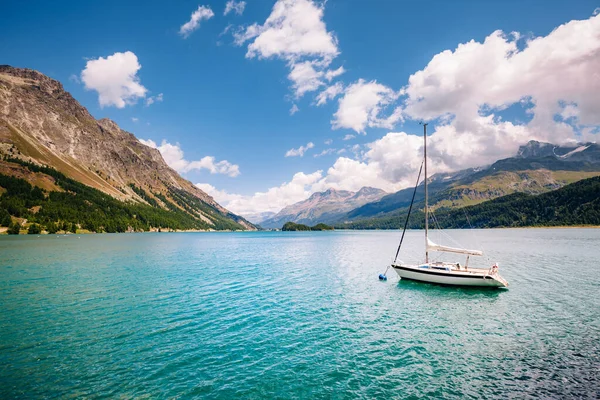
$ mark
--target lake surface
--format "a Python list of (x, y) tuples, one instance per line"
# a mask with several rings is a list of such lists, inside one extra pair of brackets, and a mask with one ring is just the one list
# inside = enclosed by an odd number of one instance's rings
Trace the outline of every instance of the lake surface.
[[(503, 398), (600, 397), (600, 229), (507, 229), (503, 230), (446, 231), (460, 244), (485, 250), (491, 259), (479, 260), (482, 267), (499, 261), (501, 274), (511, 283), (508, 291), (452, 288), (399, 280), (394, 271), (389, 271), (387, 283), (377, 280), (396, 251), (400, 231), (353, 232), (284, 232), (124, 234), (0, 237), (0, 398), (114, 397), (207, 398)], [(421, 231), (410, 231), (400, 254), (406, 261), (421, 257), (424, 239)], [(455, 244), (434, 236), (436, 243)]]

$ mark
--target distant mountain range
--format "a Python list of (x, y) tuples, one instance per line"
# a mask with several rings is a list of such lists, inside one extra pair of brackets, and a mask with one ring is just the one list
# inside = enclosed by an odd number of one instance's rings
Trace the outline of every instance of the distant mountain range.
[(276, 215), (278, 213), (271, 211), (263, 211), (265, 212), (247, 213), (243, 214), (243, 217), (249, 221), (255, 224), (259, 224), (263, 221), (268, 219)]
[[(600, 225), (600, 176), (583, 179), (555, 190), (537, 195), (522, 193), (515, 193), (497, 198), (474, 205), (461, 208), (450, 208), (438, 209), (435, 213), (435, 219), (429, 223), (431, 228), (488, 228), (507, 227)], [(390, 214), (386, 216), (360, 220), (349, 223), (339, 224), (338, 228), (351, 229), (397, 229), (403, 226), (408, 211), (404, 209), (395, 214)], [(418, 209), (410, 215), (408, 227), (414, 229), (424, 229), (424, 214), (422, 209)]]
[[(124, 227), (160, 228), (159, 224), (168, 222), (169, 229), (256, 229), (253, 224), (223, 208), (210, 196), (182, 177), (167, 165), (158, 151), (143, 144), (132, 134), (123, 130), (114, 122), (108, 119), (97, 120), (66, 91), (60, 83), (36, 71), (3, 65), (0, 69), (0, 175), (11, 177), (3, 181), (12, 188), (0, 204), (16, 221), (35, 220), (49, 224), (67, 222), (83, 225), (85, 219), (99, 230), (105, 230), (108, 225), (120, 230)], [(50, 204), (46, 203), (52, 193), (69, 192), (68, 186), (71, 193), (78, 194), (77, 201), (87, 200), (88, 210), (84, 206), (77, 216), (66, 213), (47, 215)], [(45, 198), (38, 199), (39, 204), (18, 204), (18, 192), (27, 198), (29, 192), (18, 189), (19, 182), (13, 179), (20, 180), (43, 190)], [(142, 223), (138, 217), (140, 212), (150, 218)], [(113, 199), (106, 199), (112, 206), (104, 204), (106, 194)], [(120, 209), (118, 216), (111, 212)], [(0, 187), (0, 194), (8, 190)], [(97, 193), (85, 188), (95, 189)]]
[[(440, 210), (453, 209), (474, 205), (515, 193), (535, 195), (552, 191), (577, 181), (600, 175), (600, 145), (593, 143), (576, 144), (569, 146), (560, 146), (535, 141), (531, 141), (519, 149), (515, 156), (497, 161), (488, 166), (467, 169), (452, 173), (436, 174), (430, 177), (428, 186), (431, 208)], [(402, 214), (410, 204), (414, 188), (410, 187), (356, 207), (344, 200), (344, 196), (339, 196), (331, 204), (335, 204), (335, 212), (323, 213), (320, 200), (322, 193), (314, 194), (309, 199), (287, 207), (267, 222), (269, 227), (280, 227), (287, 221), (302, 223), (302, 218), (306, 218), (306, 223), (313, 224), (321, 222), (335, 225), (339, 228), (348, 227), (389, 227), (387, 221), (378, 225), (377, 221), (384, 221), (387, 216)], [(424, 195), (424, 188), (422, 182), (416, 191), (415, 203), (417, 207), (423, 207)], [(398, 218), (396, 228), (401, 223)]]
[(286, 207), (272, 217), (260, 222), (260, 226), (264, 228), (280, 228), (287, 222), (293, 222), (312, 226), (318, 223), (327, 223), (338, 220), (349, 211), (364, 204), (375, 201), (387, 194), (384, 190), (368, 187), (363, 187), (357, 192), (342, 190), (329, 189), (323, 192), (317, 192), (312, 194), (309, 198), (305, 200)]

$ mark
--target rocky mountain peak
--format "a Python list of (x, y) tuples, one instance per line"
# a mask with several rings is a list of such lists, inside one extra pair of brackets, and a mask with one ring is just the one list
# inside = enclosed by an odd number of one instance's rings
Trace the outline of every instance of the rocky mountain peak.
[(376, 195), (381, 194), (385, 194), (386, 192), (381, 189), (372, 187), (368, 187), (366, 186), (361, 188), (357, 193), (356, 191), (356, 195), (365, 196)]
[(549, 156), (553, 155), (553, 150), (555, 146), (552, 144), (544, 142), (540, 142), (535, 140), (531, 140), (525, 145), (520, 146), (516, 156), (518, 158), (533, 158)]
[[(10, 155), (48, 166), (79, 182), (97, 189), (117, 199), (158, 205), (165, 209), (184, 209), (194, 218), (199, 218), (208, 224), (218, 224), (227, 219), (234, 221), (241, 227), (253, 229), (251, 224), (220, 206), (209, 196), (168, 166), (158, 151), (142, 144), (134, 135), (121, 129), (115, 122), (107, 118), (97, 120), (63, 88), (61, 83), (33, 70), (1, 65), (0, 70), (0, 156), (3, 149), (18, 149)], [(182, 198), (187, 198), (190, 202), (182, 205)], [(198, 206), (201, 202), (209, 207)]]
[(117, 123), (108, 118), (103, 118), (99, 120), (98, 121), (98, 125), (99, 123), (100, 127), (106, 130), (114, 132), (120, 132), (121, 130)]
[(30, 69), (13, 67), (9, 65), (0, 65), (0, 74), (8, 75), (14, 77), (13, 83), (18, 84), (28, 84), (33, 86), (37, 86), (40, 90), (52, 95), (57, 95), (65, 92), (63, 86), (60, 82), (49, 77), (37, 71)]

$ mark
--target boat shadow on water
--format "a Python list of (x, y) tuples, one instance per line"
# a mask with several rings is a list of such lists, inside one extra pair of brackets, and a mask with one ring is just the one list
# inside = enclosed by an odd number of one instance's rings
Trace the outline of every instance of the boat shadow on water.
[(450, 297), (455, 297), (456, 295), (465, 296), (485, 297), (490, 298), (495, 298), (504, 293), (508, 292), (507, 288), (489, 287), (467, 286), (447, 285), (436, 283), (417, 281), (404, 278), (398, 281), (397, 286), (399, 289), (417, 291), (438, 296), (446, 295)]

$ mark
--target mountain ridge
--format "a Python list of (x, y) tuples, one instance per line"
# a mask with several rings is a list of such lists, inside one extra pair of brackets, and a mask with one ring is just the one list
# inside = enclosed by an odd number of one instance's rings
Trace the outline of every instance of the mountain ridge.
[[(49, 166), (77, 181), (101, 191), (121, 201), (131, 201), (149, 205), (154, 204), (164, 209), (175, 207), (188, 213), (190, 217), (200, 220), (209, 227), (222, 219), (230, 220), (243, 229), (257, 229), (254, 225), (224, 208), (210, 196), (182, 177), (166, 164), (159, 151), (143, 144), (131, 133), (121, 129), (114, 121), (104, 118), (97, 120), (65, 90), (60, 82), (34, 70), (0, 65), (0, 155)], [(193, 196), (186, 200), (178, 197), (178, 192)], [(142, 195), (134, 187), (142, 189), (146, 195)], [(208, 207), (200, 207), (195, 198)]]
[[(568, 146), (559, 146), (532, 140), (519, 148), (515, 156), (495, 161), (492, 165), (456, 171), (452, 173), (434, 174), (429, 179), (428, 189), (430, 198), (430, 206), (437, 208), (460, 207), (479, 203), (514, 193), (541, 194), (580, 180), (600, 175), (600, 146), (594, 143), (579, 143)], [(383, 197), (378, 201), (366, 204), (350, 211), (335, 223), (348, 222), (371, 218), (381, 217), (408, 207), (412, 198), (414, 187), (410, 187)], [(416, 190), (415, 203), (423, 202), (424, 197), (424, 189), (422, 181)]]
[(291, 222), (313, 226), (317, 223), (326, 223), (334, 220), (348, 211), (358, 206), (382, 197), (387, 193), (380, 189), (369, 187), (363, 187), (356, 192), (345, 190), (341, 190), (330, 188), (322, 192), (315, 192), (305, 200), (293, 204), (285, 207), (280, 212), (268, 219), (261, 222), (260, 225), (264, 228), (280, 228), (287, 222)]

